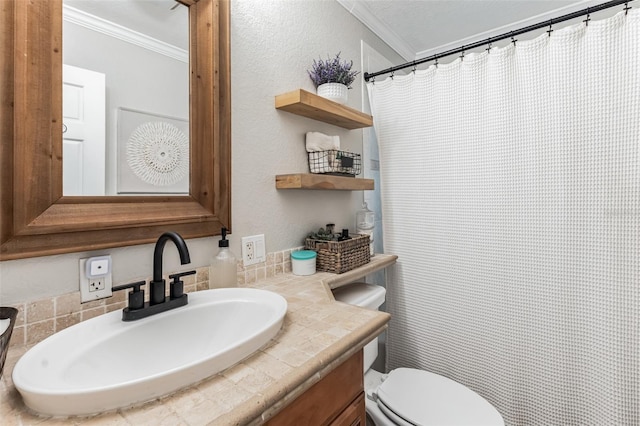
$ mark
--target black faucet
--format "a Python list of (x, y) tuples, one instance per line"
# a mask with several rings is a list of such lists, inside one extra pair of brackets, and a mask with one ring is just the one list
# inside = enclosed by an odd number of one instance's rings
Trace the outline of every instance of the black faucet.
[(166, 290), (165, 281), (162, 277), (163, 253), (164, 247), (167, 241), (169, 240), (173, 241), (177, 248), (182, 265), (190, 263), (190, 257), (188, 249), (184, 240), (180, 235), (174, 232), (165, 232), (157, 240), (154, 251), (153, 272), (153, 281), (150, 282), (150, 305), (154, 305), (165, 302), (165, 294)]
[(165, 281), (162, 277), (162, 263), (164, 247), (168, 239), (173, 241), (177, 248), (180, 256), (181, 264), (190, 263), (189, 251), (183, 238), (175, 232), (166, 232), (159, 237), (156, 243), (154, 251), (153, 280), (149, 283), (150, 295), (149, 302), (144, 303), (144, 291), (140, 286), (146, 285), (145, 281), (113, 287), (112, 292), (131, 288), (132, 290), (129, 294), (129, 306), (124, 308), (122, 317), (123, 321), (132, 321), (143, 318), (188, 304), (188, 296), (183, 292), (184, 285), (180, 277), (195, 274), (196, 270), (170, 275), (171, 280), (170, 297), (165, 297), (166, 291)]

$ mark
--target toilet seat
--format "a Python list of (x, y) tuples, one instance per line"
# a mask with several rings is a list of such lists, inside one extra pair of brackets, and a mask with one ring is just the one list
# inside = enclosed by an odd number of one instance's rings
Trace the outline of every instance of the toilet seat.
[(503, 419), (497, 410), (487, 401), (479, 395), (461, 384), (442, 376), (422, 370), (406, 368), (399, 368), (390, 372), (387, 379), (377, 388), (377, 403), (380, 410), (397, 424), (408, 424), (424, 426), (429, 425), (471, 425), (478, 426), (483, 425), (500, 426), (504, 425)]
[[(387, 407), (386, 407), (382, 401), (378, 400), (377, 403), (377, 407), (384, 416), (386, 422), (390, 420), (393, 426), (416, 426), (416, 424), (411, 422), (406, 421), (404, 418), (400, 417)], [(382, 426), (384, 425), (379, 425)]]

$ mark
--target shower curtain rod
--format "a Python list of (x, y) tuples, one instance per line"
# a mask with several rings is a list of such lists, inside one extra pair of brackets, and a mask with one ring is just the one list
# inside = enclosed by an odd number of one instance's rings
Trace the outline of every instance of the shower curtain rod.
[(587, 15), (587, 22), (589, 19), (589, 14), (595, 12), (623, 4), (625, 12), (629, 9), (628, 3), (635, 0), (612, 0), (602, 4), (564, 15), (516, 30), (466, 45), (427, 57), (409, 62), (373, 73), (364, 72), (364, 78), (367, 82), (379, 75), (391, 73), (400, 70), (411, 67), (415, 67), (420, 64), (458, 53), (463, 53), (467, 50), (473, 49), (485, 45), (489, 45), (493, 42), (509, 38), (515, 43), (512, 37), (549, 26), (549, 32), (553, 31), (550, 26), (558, 23), (582, 16)]

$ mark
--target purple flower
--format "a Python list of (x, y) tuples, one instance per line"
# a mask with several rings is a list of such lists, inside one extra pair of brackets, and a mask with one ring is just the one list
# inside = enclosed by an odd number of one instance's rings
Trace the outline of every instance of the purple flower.
[(350, 89), (352, 84), (359, 72), (360, 71), (352, 71), (353, 61), (340, 61), (340, 52), (333, 58), (328, 57), (326, 61), (320, 59), (317, 61), (314, 59), (312, 69), (307, 71), (311, 79), (316, 87), (322, 84), (329, 83), (340, 83), (345, 85)]

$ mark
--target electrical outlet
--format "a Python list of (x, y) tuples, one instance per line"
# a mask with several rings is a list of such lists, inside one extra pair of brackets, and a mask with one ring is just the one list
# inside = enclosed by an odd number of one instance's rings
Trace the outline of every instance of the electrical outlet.
[(265, 239), (263, 234), (252, 236), (242, 238), (242, 251), (243, 265), (247, 266), (266, 261)]
[[(80, 259), (79, 264), (81, 303), (83, 303), (112, 296), (112, 283), (111, 260), (110, 256), (101, 256), (99, 257)], [(88, 269), (86, 262), (91, 261)], [(97, 274), (96, 276), (90, 277), (91, 274)]]
[(89, 279), (89, 292), (100, 291), (98, 290), (103, 290), (106, 288), (105, 279), (103, 278), (92, 278), (94, 279)]
[(244, 246), (245, 250), (245, 255), (246, 259), (250, 262), (254, 260), (254, 252), (255, 242), (251, 240), (245, 242)]

